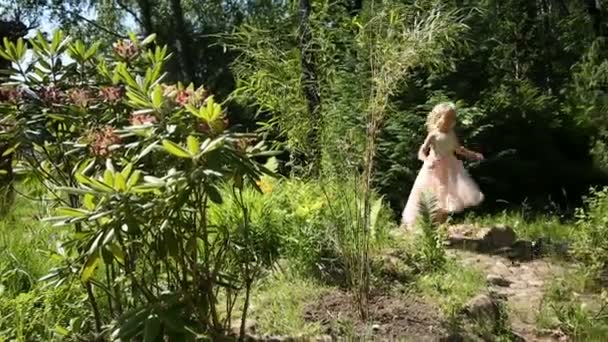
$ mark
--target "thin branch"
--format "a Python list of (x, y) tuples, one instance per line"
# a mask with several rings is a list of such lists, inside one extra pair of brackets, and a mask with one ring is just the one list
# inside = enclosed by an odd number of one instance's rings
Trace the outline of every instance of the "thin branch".
[(72, 11), (68, 12), (77, 18), (84, 21), (93, 26), (105, 32), (118, 38), (125, 39), (129, 38), (128, 37), (124, 35), (122, 35), (107, 28), (99, 24), (95, 21), (89, 19), (74, 11)]
[(102, 31), (118, 38), (124, 39), (128, 39), (128, 36), (123, 35), (108, 28), (101, 25), (94, 20), (89, 19), (80, 14), (77, 10), (70, 10), (65, 8), (57, 7), (50, 7), (51, 10), (63, 12), (74, 17), (71, 19), (75, 21), (81, 20), (93, 26)]
[(144, 25), (143, 21), (141, 20), (137, 14), (124, 3), (120, 0), (116, 0), (116, 4), (117, 4), (119, 8), (130, 14), (139, 25), (143, 27)]

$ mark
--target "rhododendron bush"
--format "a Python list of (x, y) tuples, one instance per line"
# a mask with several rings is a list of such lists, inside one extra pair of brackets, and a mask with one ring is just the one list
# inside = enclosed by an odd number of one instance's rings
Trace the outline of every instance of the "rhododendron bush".
[[(0, 55), (12, 62), (10, 80), (0, 89), (2, 158), (12, 158), (26, 176), (43, 184), (53, 204), (53, 216), (46, 219), (58, 227), (70, 227), (60, 246), (63, 266), (53, 270), (44, 280), (58, 284), (72, 281), (85, 287), (92, 314), (91, 329), (98, 337), (131, 340), (138, 336), (150, 341), (166, 336), (187, 341), (201, 335), (221, 334), (230, 325), (237, 296), (244, 295), (248, 300), (252, 282), (273, 262), (274, 249), (279, 248), (274, 231), (255, 231), (249, 223), (247, 206), (237, 194), (245, 187), (256, 187), (260, 176), (271, 172), (256, 161), (272, 155), (255, 135), (233, 132), (229, 127), (227, 113), (205, 88), (165, 83), (164, 64), (170, 58), (165, 47), (156, 46), (154, 36), (118, 41), (109, 49), (72, 40), (59, 31), (49, 40), (40, 34), (28, 41), (4, 42)], [(239, 201), (241, 222), (232, 227), (211, 223), (206, 212), (225, 198), (221, 189), (231, 189), (230, 201)], [(246, 299), (238, 318), (245, 322), (247, 312)]]

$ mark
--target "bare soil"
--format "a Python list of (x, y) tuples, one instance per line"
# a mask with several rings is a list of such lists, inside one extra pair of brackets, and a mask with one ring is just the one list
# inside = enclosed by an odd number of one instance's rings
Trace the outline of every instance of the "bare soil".
[(343, 337), (348, 334), (357, 339), (391, 340), (436, 341), (445, 336), (445, 331), (442, 326), (442, 319), (439, 308), (425, 302), (414, 294), (402, 294), (376, 293), (371, 296), (369, 304), (369, 315), (367, 320), (361, 320), (353, 304), (354, 302), (350, 294), (339, 290), (335, 290), (324, 295), (317, 301), (308, 305), (305, 312), (305, 319), (314, 322), (319, 322), (327, 329), (326, 334)]

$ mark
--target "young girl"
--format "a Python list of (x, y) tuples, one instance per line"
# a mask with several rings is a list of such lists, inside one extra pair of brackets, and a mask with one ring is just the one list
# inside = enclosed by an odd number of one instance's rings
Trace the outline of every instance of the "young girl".
[(471, 151), (459, 145), (458, 139), (453, 131), (456, 121), (456, 109), (454, 104), (450, 102), (437, 104), (429, 114), (427, 120), (427, 126), (428, 134), (418, 153), (418, 158), (424, 163), (415, 181), (403, 213), (402, 222), (406, 228), (411, 228), (416, 222), (422, 193), (427, 193), (433, 196), (437, 203), (436, 220), (441, 223), (445, 222), (449, 213), (459, 212), (468, 207), (475, 206), (481, 203), (484, 197), (476, 184), (464, 168), (461, 161), (456, 158), (456, 154), (472, 160), (483, 160), (483, 156), (479, 153)]

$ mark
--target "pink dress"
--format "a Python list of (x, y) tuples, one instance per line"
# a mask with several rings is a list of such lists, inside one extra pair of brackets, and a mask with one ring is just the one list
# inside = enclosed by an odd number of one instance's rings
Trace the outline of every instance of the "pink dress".
[(464, 168), (462, 162), (455, 157), (455, 151), (459, 146), (457, 138), (453, 132), (446, 133), (435, 132), (430, 144), (430, 152), (419, 173), (412, 188), (402, 216), (402, 222), (410, 229), (416, 222), (422, 193), (427, 192), (435, 198), (438, 208), (448, 213), (461, 212), (466, 208), (480, 204), (485, 197), (475, 182)]

